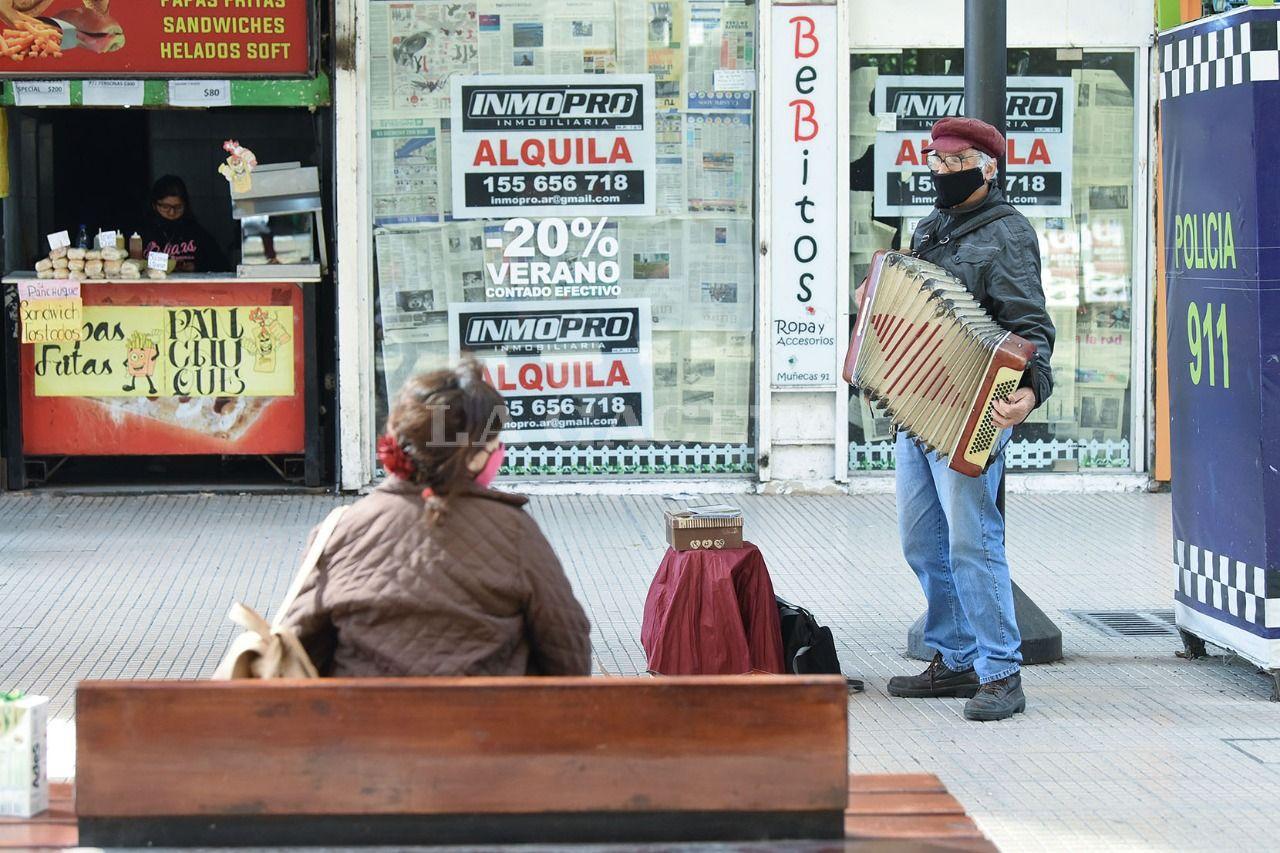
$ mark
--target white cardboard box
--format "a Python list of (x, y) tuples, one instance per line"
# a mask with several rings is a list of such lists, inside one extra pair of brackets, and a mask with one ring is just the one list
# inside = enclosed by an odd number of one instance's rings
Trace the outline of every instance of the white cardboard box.
[(17, 700), (0, 701), (0, 816), (19, 817), (32, 817), (48, 809), (49, 798), (47, 767), (47, 732), (48, 698), (38, 696), (27, 696)]

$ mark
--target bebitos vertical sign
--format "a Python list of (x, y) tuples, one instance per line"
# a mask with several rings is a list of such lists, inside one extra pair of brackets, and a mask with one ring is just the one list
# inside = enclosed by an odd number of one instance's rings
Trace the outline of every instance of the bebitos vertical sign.
[(772, 37), (776, 46), (770, 62), (772, 131), (770, 149), (772, 210), (769, 233), (772, 314), (768, 332), (772, 340), (772, 385), (784, 387), (820, 387), (835, 384), (838, 351), (836, 342), (837, 250), (837, 208), (840, 196), (834, 177), (837, 173), (837, 86), (840, 64), (837, 47), (837, 9), (833, 6), (775, 6), (772, 10)]

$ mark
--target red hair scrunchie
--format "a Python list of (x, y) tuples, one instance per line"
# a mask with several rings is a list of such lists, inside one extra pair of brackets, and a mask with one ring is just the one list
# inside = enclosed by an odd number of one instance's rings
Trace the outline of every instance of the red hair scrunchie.
[(401, 479), (412, 481), (416, 472), (416, 465), (391, 433), (387, 433), (380, 437), (377, 443), (377, 457), (387, 472)]

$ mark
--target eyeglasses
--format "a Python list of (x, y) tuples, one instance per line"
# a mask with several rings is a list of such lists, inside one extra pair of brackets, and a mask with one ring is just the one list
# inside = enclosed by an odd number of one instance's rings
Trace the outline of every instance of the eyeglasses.
[(978, 160), (983, 156), (980, 153), (940, 155), (935, 152), (929, 152), (926, 158), (927, 165), (932, 169), (936, 170), (945, 165), (948, 168), (953, 170), (961, 168), (966, 161)]
[(159, 202), (155, 202), (155, 206), (158, 211), (170, 213), (182, 213), (185, 209), (185, 204), (181, 203), (175, 204), (168, 204)]

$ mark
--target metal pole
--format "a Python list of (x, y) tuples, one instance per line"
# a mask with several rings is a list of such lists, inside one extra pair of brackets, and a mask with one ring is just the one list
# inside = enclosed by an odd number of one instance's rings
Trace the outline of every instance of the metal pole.
[[(1007, 133), (1006, 107), (1007, 87), (1007, 16), (1006, 0), (965, 0), (964, 59), (964, 99), (966, 116), (984, 121), (998, 129), (1002, 135)], [(1003, 517), (1005, 513), (1005, 483), (1002, 475), (997, 495), (997, 506)], [(1002, 155), (998, 161), (998, 186), (1004, 186), (1006, 157)]]
[[(1006, 133), (1007, 18), (1006, 0), (965, 0), (964, 11), (965, 20), (964, 39), (965, 111), (968, 117), (979, 119), (997, 128), (1002, 134)], [(1005, 170), (1005, 156), (1000, 156), (999, 161), (1000, 184), (1003, 185)]]
[[(965, 102), (967, 115), (991, 124), (1003, 134), (1007, 134), (1006, 108), (1007, 90), (1007, 0), (965, 0)], [(1061, 632), (1034, 602), (1014, 583), (1013, 589), (1016, 618), (1021, 631), (1024, 662), (1029, 665), (1062, 659)], [(1005, 481), (1003, 471), (997, 493), (997, 508), (1007, 523), (1005, 501)], [(1003, 151), (998, 160), (997, 185), (1003, 188), (1005, 184), (1006, 155)]]

